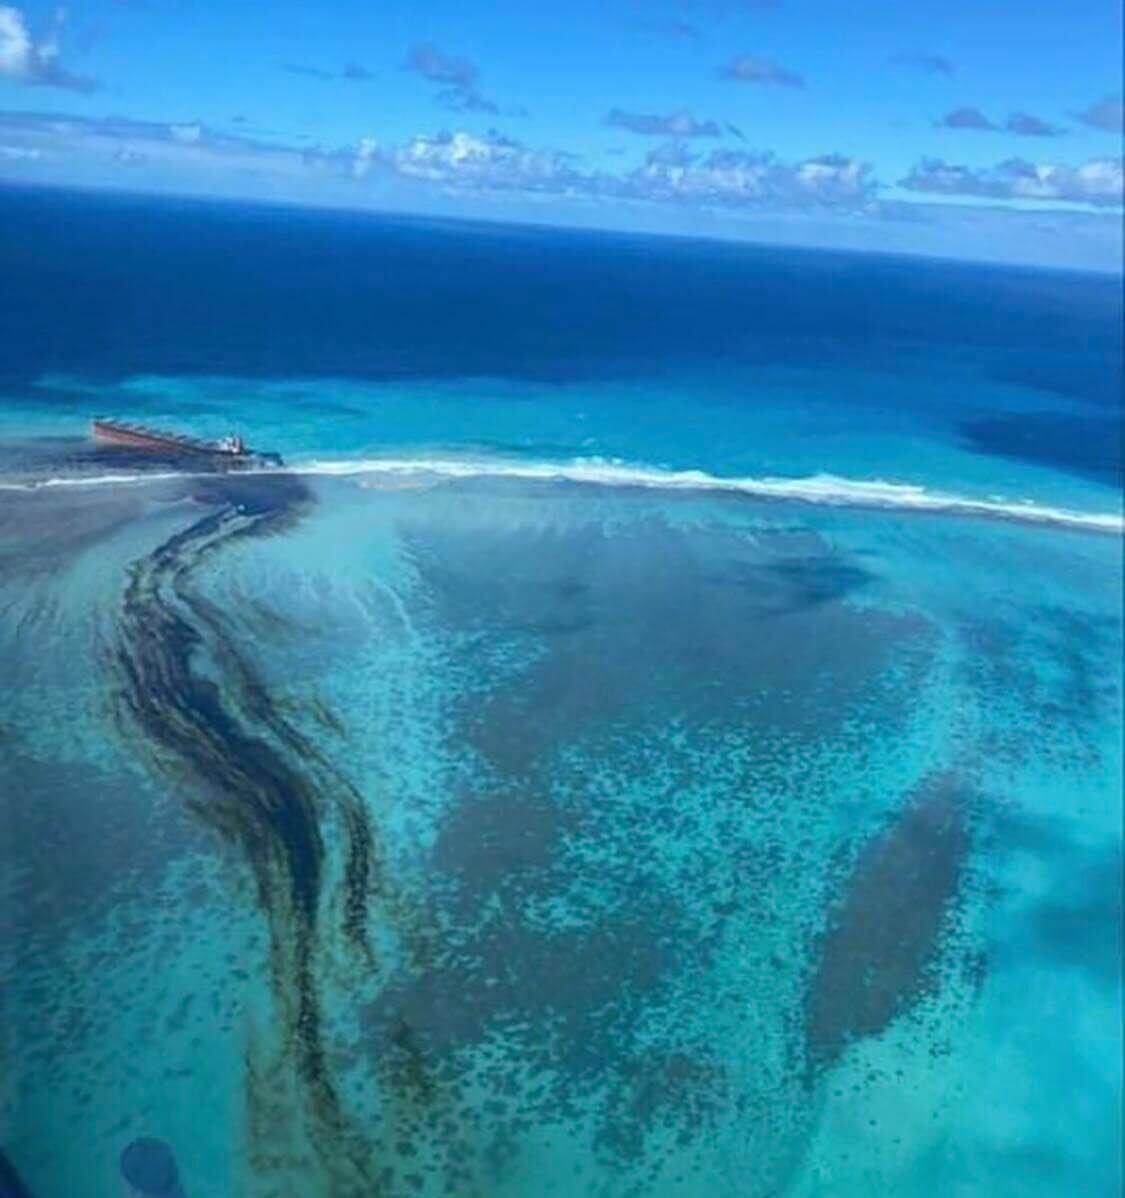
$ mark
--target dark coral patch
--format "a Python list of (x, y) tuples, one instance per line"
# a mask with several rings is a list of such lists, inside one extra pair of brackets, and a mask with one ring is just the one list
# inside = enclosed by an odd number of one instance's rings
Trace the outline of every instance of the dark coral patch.
[(666, 719), (673, 714), (701, 722), (760, 726), (766, 733), (820, 738), (834, 728), (905, 646), (923, 643), (930, 629), (924, 620), (908, 613), (854, 608), (844, 601), (874, 577), (812, 533), (746, 533), (718, 528), (680, 530), (658, 519), (636, 520), (625, 529), (606, 529), (593, 521), (542, 532), (532, 523), (501, 531), (483, 522), (468, 536), (450, 534), (439, 519), (417, 519), (407, 531), (416, 561), (446, 625), (472, 634), (473, 665), (501, 641), (534, 640), (545, 650), (518, 682), (474, 701), (466, 717), (466, 736), (505, 775), (521, 774), (564, 745), (601, 733), (621, 720)]
[(935, 970), (948, 917), (958, 897), (971, 842), (966, 798), (955, 775), (930, 778), (891, 823), (862, 847), (829, 919), (810, 981), (804, 1009), (805, 1041), (810, 1064), (818, 1069), (832, 1065), (853, 1041), (879, 1034), (937, 985)]

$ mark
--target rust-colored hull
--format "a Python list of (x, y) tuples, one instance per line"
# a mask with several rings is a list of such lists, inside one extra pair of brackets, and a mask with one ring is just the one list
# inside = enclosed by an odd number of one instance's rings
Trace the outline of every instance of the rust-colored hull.
[(284, 463), (277, 453), (254, 451), (246, 448), (238, 438), (231, 438), (226, 442), (213, 442), (152, 429), (131, 423), (96, 417), (92, 422), (92, 432), (95, 439), (105, 443), (142, 451), (207, 459), (215, 468), (266, 467), (281, 467)]
[(178, 435), (160, 432), (135, 425), (109, 420), (95, 419), (92, 424), (92, 430), (96, 439), (106, 442), (138, 449), (235, 457), (242, 456), (212, 443)]

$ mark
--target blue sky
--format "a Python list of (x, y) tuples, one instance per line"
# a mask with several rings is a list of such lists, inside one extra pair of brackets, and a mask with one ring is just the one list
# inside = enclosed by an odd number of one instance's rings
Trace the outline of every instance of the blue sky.
[(685, 0), (579, 0), (569, 3), (340, 2), (312, 5), (284, 0), (89, 0), (68, 7), (26, 0), (0, 7), (0, 181), (67, 183), (709, 234), (1114, 268), (1120, 266), (1122, 6), (1114, 0), (913, 0)]

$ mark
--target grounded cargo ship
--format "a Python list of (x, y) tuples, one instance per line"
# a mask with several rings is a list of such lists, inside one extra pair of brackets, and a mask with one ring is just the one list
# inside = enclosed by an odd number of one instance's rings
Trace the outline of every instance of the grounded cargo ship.
[(95, 439), (127, 448), (196, 458), (205, 457), (213, 464), (221, 466), (281, 466), (283, 462), (279, 454), (255, 451), (248, 448), (239, 436), (233, 434), (215, 441), (208, 441), (180, 434), (151, 429), (137, 424), (104, 418), (95, 418), (92, 423), (92, 431)]

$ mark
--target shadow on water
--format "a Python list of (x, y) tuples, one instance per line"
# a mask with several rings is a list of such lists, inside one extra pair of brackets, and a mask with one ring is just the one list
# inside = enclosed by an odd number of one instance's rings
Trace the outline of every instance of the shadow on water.
[[(348, 1126), (326, 1064), (315, 967), (334, 886), (343, 886), (343, 933), (357, 959), (371, 963), (365, 916), (377, 866), (371, 833), (361, 799), (307, 738), (281, 715), (233, 637), (222, 611), (202, 595), (196, 584), (210, 561), (240, 541), (283, 534), (299, 520), (312, 501), (307, 489), (293, 477), (197, 479), (191, 497), (213, 510), (132, 566), (122, 605), (120, 635), (112, 653), (126, 735), (140, 728), (156, 766), (190, 777), (200, 788), (189, 804), (199, 817), (241, 850), (253, 871), (258, 898), (268, 921), (274, 993), (285, 1047), (308, 1111), (314, 1148), (333, 1169), (351, 1171), (350, 1183), (373, 1195), (379, 1190), (367, 1175), (367, 1162)], [(325, 848), (325, 833), (345, 839), (343, 877), (333, 880)]]

